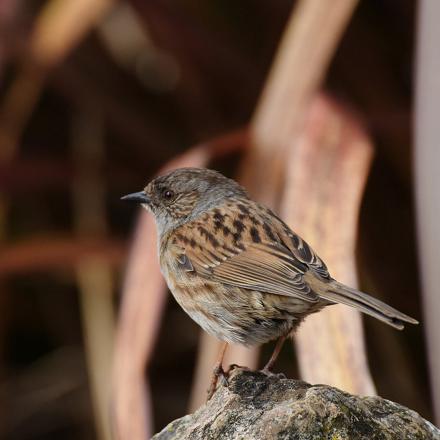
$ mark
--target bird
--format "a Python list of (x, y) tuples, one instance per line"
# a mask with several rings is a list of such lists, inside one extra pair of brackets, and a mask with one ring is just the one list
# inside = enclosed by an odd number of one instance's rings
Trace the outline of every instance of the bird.
[(270, 374), (284, 342), (307, 316), (334, 304), (345, 304), (374, 317), (399, 330), (403, 329), (405, 323), (418, 324), (416, 320), (367, 294), (343, 284), (332, 278), (326, 265), (310, 246), (270, 209), (251, 199), (245, 189), (235, 181), (214, 170), (202, 168), (179, 168), (153, 179), (142, 191), (125, 195), (122, 200), (138, 203), (154, 215), (158, 234), (158, 249), (161, 271), (173, 296), (186, 313), (208, 333), (223, 342), (213, 373), (208, 398), (214, 393), (219, 377), (227, 382), (222, 363), (228, 344), (259, 345), (277, 339), (274, 351), (262, 371)]

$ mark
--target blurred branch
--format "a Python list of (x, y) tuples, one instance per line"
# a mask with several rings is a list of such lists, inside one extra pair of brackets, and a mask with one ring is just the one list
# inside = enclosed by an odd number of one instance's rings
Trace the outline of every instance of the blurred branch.
[(291, 146), (303, 124), (305, 112), (312, 97), (319, 87), (325, 75), (327, 68), (356, 5), (358, 0), (338, 0), (331, 2), (323, 2), (319, 0), (301, 0), (296, 3), (295, 8), (287, 25), (268, 78), (253, 118), (251, 128), (251, 139), (253, 146), (249, 151), (248, 157), (243, 168), (243, 178), (246, 186), (259, 189), (258, 196), (260, 201), (274, 207), (278, 204), (283, 185), (285, 152)]
[(37, 19), (32, 33), (29, 39), (28, 50), (23, 56), (23, 60), (0, 106), (0, 160), (10, 160), (18, 145), (22, 132), (30, 117), (43, 89), (48, 71), (63, 60), (67, 55), (101, 18), (106, 11), (112, 6), (114, 0), (50, 0), (44, 6)]
[(3, 100), (0, 104), (0, 161), (5, 162), (10, 161), (16, 153), (21, 135), (30, 117), (39, 98), (44, 84), (45, 76), (43, 72), (39, 69), (29, 67), (25, 67), (18, 71), (7, 91)]
[(440, 18), (440, 3), (434, 0), (423, 0), (420, 4), (418, 28), (417, 88), (416, 103), (416, 148), (415, 152), (416, 178), (416, 193), (418, 230), (420, 242), (419, 255), (423, 286), (423, 304), (425, 315), (428, 358), (430, 369), (432, 394), (436, 419), (440, 422), (440, 326), (439, 322), (440, 304), (439, 288), (440, 284), (440, 273), (438, 265), (440, 258), (440, 200), (439, 196), (440, 180), (439, 168), (440, 158), (439, 142), (440, 136), (440, 127), (438, 117), (440, 105), (440, 54), (438, 48), (440, 33), (438, 22)]
[(71, 237), (60, 238), (46, 237), (41, 236), (37, 238), (27, 239), (20, 243), (16, 243), (11, 245), (3, 245), (0, 254), (0, 276), (4, 276), (19, 273), (33, 271), (52, 270), (56, 268), (62, 269), (66, 267), (73, 266), (86, 256), (96, 256), (107, 261), (111, 264), (119, 265), (125, 256), (125, 248), (124, 243), (104, 238), (90, 237), (75, 238)]
[[(283, 216), (290, 226), (294, 227), (312, 246), (325, 261), (333, 277), (351, 286), (356, 286), (355, 250), (358, 214), (372, 155), (372, 146), (362, 129), (353, 117), (328, 99), (320, 97), (313, 101), (305, 127), (289, 156), (286, 189), (282, 206)], [(312, 383), (326, 383), (352, 393), (367, 395), (374, 394), (375, 390), (368, 369), (361, 318), (358, 312), (346, 306), (335, 305), (307, 318), (296, 335), (297, 348), (301, 377)]]
[(111, 426), (109, 410), (111, 374), (111, 364), (113, 344), (114, 324), (114, 314), (112, 290), (114, 285), (111, 268), (106, 260), (88, 256), (79, 261), (77, 268), (77, 281), (80, 294), (80, 301), (84, 342), (86, 354), (92, 404), (94, 409), (94, 420), (99, 439), (111, 440)]
[(112, 427), (115, 438), (123, 440), (128, 439), (145, 439), (151, 437), (152, 429), (151, 405), (149, 387), (145, 379), (145, 369), (150, 359), (159, 326), (166, 295), (165, 284), (159, 269), (156, 253), (156, 245), (154, 220), (145, 213), (141, 212), (132, 241), (122, 292), (122, 301), (116, 333), (114, 352), (112, 382)]
[[(103, 440), (110, 440), (111, 436), (109, 405), (110, 401), (111, 365), (114, 327), (113, 292), (113, 280), (111, 268), (106, 260), (91, 256), (85, 256), (79, 262), (76, 269), (82, 318), (83, 334), (95, 421), (98, 437)], [(72, 131), (72, 139), (73, 159), (78, 173), (73, 185), (74, 217), (76, 233), (79, 237), (88, 235), (105, 236), (107, 231), (105, 201), (105, 188), (101, 171), (104, 158), (104, 127), (102, 113), (94, 109), (82, 106), (74, 115)]]
[(32, 59), (39, 64), (43, 65), (46, 69), (60, 63), (67, 55), (98, 22), (111, 7), (115, 1), (111, 0), (50, 0), (44, 7), (39, 15), (35, 24), (29, 47), (29, 53)]
[(21, 6), (20, 2), (16, 0), (2, 0), (0, 3), (0, 82), (2, 82), (4, 75), (4, 67), (14, 51), (13, 32), (17, 24)]

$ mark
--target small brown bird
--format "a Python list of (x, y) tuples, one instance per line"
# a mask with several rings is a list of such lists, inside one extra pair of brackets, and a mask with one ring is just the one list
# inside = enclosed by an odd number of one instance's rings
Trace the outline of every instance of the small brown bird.
[(398, 329), (403, 329), (405, 323), (417, 324), (417, 321), (369, 295), (340, 283), (331, 277), (325, 264), (304, 240), (295, 233), (272, 211), (250, 199), (244, 189), (237, 183), (210, 169), (181, 168), (155, 179), (147, 185), (143, 191), (127, 195), (121, 199), (139, 203), (155, 216), (159, 237), (160, 266), (169, 288), (179, 304), (204, 330), (224, 342), (216, 368), (210, 392), (214, 391), (218, 375), (223, 375), (222, 361), (228, 342), (250, 346), (278, 339), (275, 350), (263, 371), (270, 371), (285, 340), (308, 314), (317, 312), (326, 306), (338, 303), (349, 305)]

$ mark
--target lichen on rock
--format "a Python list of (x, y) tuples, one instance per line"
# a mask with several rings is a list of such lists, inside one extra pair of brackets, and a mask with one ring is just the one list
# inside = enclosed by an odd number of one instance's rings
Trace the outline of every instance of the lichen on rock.
[(210, 401), (194, 413), (174, 421), (153, 437), (156, 440), (215, 440), (219, 439), (236, 440), (240, 439), (319, 440), (323, 439), (334, 440), (363, 439), (374, 440), (403, 439), (414, 440), (425, 439), (440, 440), (440, 430), (413, 411), (398, 404), (379, 397), (362, 397), (351, 395), (333, 387), (325, 385), (311, 385), (301, 381), (288, 379), (278, 376), (268, 376), (260, 372), (253, 372), (238, 367), (231, 371), (228, 387), (220, 386)]

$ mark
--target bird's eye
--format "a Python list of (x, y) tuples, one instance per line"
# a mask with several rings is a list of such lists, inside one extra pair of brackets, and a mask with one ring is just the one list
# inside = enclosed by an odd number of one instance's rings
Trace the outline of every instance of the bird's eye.
[(174, 196), (174, 192), (170, 190), (165, 190), (163, 193), (163, 197), (168, 200), (171, 200)]

